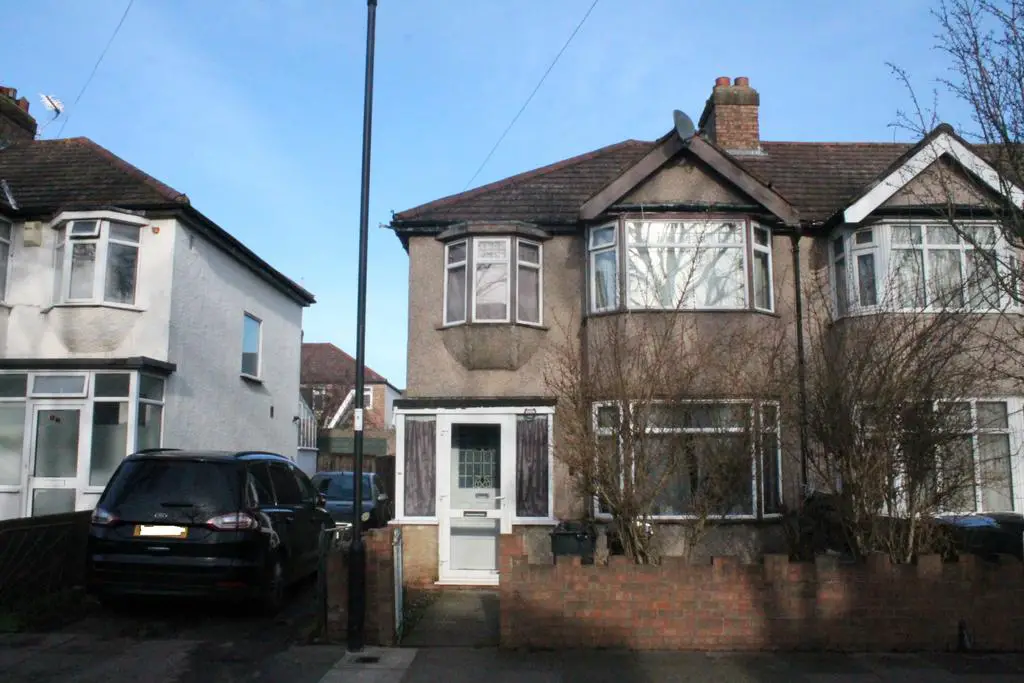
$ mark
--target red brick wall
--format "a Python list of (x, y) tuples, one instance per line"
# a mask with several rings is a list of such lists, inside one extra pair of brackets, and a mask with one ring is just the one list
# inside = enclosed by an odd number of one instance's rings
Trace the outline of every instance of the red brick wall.
[[(364, 536), (367, 554), (365, 639), (367, 644), (386, 646), (395, 644), (395, 624), (394, 559), (392, 541), (394, 531), (391, 527), (369, 531)], [(347, 556), (341, 551), (330, 554), (327, 563), (327, 635), (330, 640), (341, 641), (345, 639), (347, 630), (348, 576)]]
[(1024, 565), (1017, 561), (990, 566), (969, 555), (956, 563), (943, 564), (938, 556), (923, 557), (916, 565), (891, 566), (886, 556), (871, 557), (865, 565), (841, 566), (823, 556), (814, 564), (790, 563), (785, 555), (767, 555), (763, 565), (740, 565), (732, 558), (715, 558), (710, 565), (688, 565), (680, 558), (667, 558), (661, 566), (638, 566), (614, 556), (608, 566), (579, 566), (579, 558), (560, 558), (557, 565), (529, 565), (519, 535), (501, 537), (500, 617), (502, 647), (550, 647), (709, 650), (945, 650), (957, 648), (959, 623), (963, 619), (975, 649), (1011, 651), (1024, 649)]

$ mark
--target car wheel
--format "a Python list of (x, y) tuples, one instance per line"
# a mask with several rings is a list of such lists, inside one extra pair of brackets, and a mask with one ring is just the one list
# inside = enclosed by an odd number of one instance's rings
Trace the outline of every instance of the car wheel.
[(268, 616), (274, 616), (283, 608), (285, 600), (286, 585), (283, 566), (280, 559), (276, 557), (268, 571), (261, 601), (261, 611)]

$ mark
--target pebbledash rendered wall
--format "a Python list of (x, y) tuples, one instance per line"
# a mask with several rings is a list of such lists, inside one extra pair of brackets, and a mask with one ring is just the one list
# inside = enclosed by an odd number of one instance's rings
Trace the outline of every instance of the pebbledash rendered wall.
[(866, 563), (847, 567), (824, 555), (814, 563), (790, 563), (786, 555), (766, 555), (763, 564), (743, 565), (729, 557), (717, 557), (705, 565), (690, 564), (679, 558), (666, 558), (660, 566), (637, 566), (622, 557), (611, 557), (608, 565), (581, 566), (578, 558), (559, 558), (556, 565), (529, 565), (523, 539), (515, 534), (501, 537), (500, 619), (502, 647), (667, 649), (672, 650), (747, 650), (936, 651), (953, 650), (964, 644), (982, 651), (1024, 651), (1024, 564), (1011, 557), (996, 565), (968, 555), (953, 563), (942, 563), (940, 556), (924, 556), (914, 565), (891, 565), (887, 556), (871, 556)]

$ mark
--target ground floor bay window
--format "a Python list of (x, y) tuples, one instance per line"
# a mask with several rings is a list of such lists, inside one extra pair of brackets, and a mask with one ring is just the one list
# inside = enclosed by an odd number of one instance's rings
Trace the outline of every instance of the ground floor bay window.
[(551, 405), (501, 405), (496, 403), (462, 407), (430, 407), (431, 401), (409, 399), (396, 402), (397, 449), (395, 523), (436, 529), (437, 539), (436, 577), (441, 584), (492, 585), (498, 583), (498, 537), (511, 532), (514, 526), (553, 524), (553, 487), (552, 443), (554, 414)]
[(0, 519), (60, 513), (91, 508), (119, 463), (130, 453), (138, 449), (160, 447), (163, 423), (164, 381), (162, 377), (134, 371), (34, 371), (0, 371)]
[(612, 509), (620, 505), (637, 507), (647, 511), (651, 519), (684, 520), (700, 517), (750, 519), (781, 513), (782, 484), (778, 405), (772, 402), (741, 401), (691, 402), (600, 403), (595, 405), (594, 418), (598, 442), (596, 471), (604, 482), (595, 502), (597, 517), (608, 517)]

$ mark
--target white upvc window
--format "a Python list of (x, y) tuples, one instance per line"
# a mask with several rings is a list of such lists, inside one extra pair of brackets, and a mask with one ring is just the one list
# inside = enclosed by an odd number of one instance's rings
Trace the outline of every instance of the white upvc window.
[[(750, 518), (781, 513), (782, 499), (780, 427), (778, 404), (770, 401), (727, 400), (667, 402), (623, 405), (613, 402), (594, 405), (594, 427), (601, 457), (612, 457), (621, 469), (620, 486), (627, 478), (640, 484), (640, 479), (659, 480), (665, 473), (670, 451), (682, 448), (685, 454), (653, 500), (651, 516), (656, 519), (687, 519), (695, 517), (698, 493), (712, 471), (721, 478), (727, 472), (725, 487), (715, 495), (723, 497), (712, 517)], [(620, 432), (620, 416), (623, 409), (631, 410), (635, 429), (637, 420), (643, 424), (643, 462), (638, 470), (638, 458), (623, 452), (624, 440)], [(608, 511), (597, 500), (596, 513), (606, 515)]]
[(1000, 271), (1010, 260), (1010, 252), (993, 224), (979, 223), (961, 227), (970, 231), (971, 239), (965, 239), (947, 222), (895, 221), (853, 231), (841, 231), (832, 237), (833, 288), (837, 315), (878, 310), (907, 311), (966, 309), (977, 311), (998, 311), (1011, 302), (1001, 293), (999, 283)]
[[(620, 305), (631, 310), (756, 310), (770, 312), (774, 310), (772, 259), (772, 238), (770, 230), (742, 219), (693, 219), (625, 220), (621, 234), (616, 223), (590, 228), (587, 236), (590, 312), (597, 313), (619, 309)], [(625, 300), (620, 302), (619, 289), (620, 280), (625, 282)]]
[(516, 321), (521, 323), (538, 325), (542, 323), (541, 294), (542, 290), (542, 252), (540, 244), (520, 238), (516, 240), (517, 246), (516, 303)]
[(510, 242), (509, 238), (477, 238), (472, 241), (474, 262), (473, 269), (472, 305), (474, 322), (509, 322), (510, 292), (509, 280)]
[(136, 430), (136, 450), (161, 447), (162, 443), (163, 416), (165, 395), (165, 383), (162, 378), (145, 374), (139, 374), (138, 403)]
[(250, 313), (246, 312), (243, 319), (241, 367), (241, 375), (251, 379), (257, 379), (261, 378), (262, 364), (262, 320)]
[(443, 320), (446, 326), (467, 323), (515, 323), (529, 325), (541, 325), (543, 306), (543, 252), (541, 243), (527, 239), (507, 237), (473, 237), (445, 245)]
[(765, 228), (756, 225), (752, 227), (753, 238), (752, 242), (754, 307), (759, 310), (768, 311), (774, 311), (771, 239), (771, 233)]
[(589, 269), (591, 312), (598, 313), (616, 309), (619, 305), (619, 285), (618, 270), (617, 223), (590, 228), (588, 239)]
[(11, 223), (0, 217), (0, 301), (6, 301), (7, 297), (9, 265), (13, 238), (13, 228)]
[(468, 261), (468, 241), (461, 241), (446, 245), (445, 250), (444, 312), (444, 321), (445, 325), (464, 323), (467, 319), (467, 292), (466, 288)]
[(97, 219), (75, 219), (58, 228), (54, 256), (54, 303), (103, 303), (128, 306), (135, 306), (138, 275), (140, 225)]

